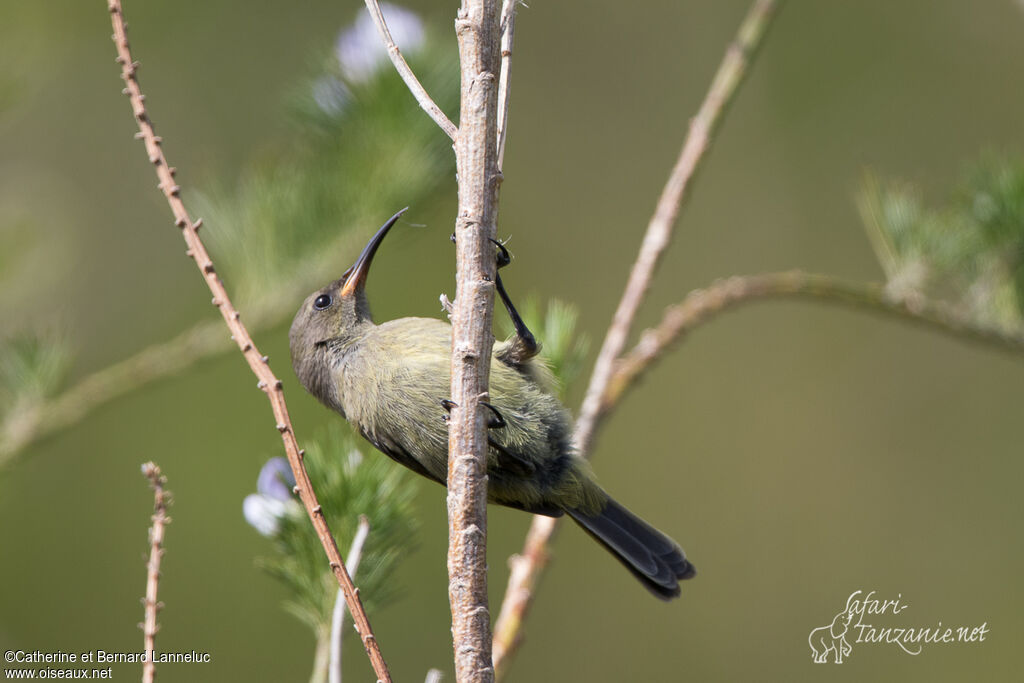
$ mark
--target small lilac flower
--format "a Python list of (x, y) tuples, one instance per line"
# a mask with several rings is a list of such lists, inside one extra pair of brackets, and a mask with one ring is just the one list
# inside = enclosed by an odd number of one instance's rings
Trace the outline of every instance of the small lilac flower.
[(258, 477), (257, 486), (258, 493), (283, 501), (292, 500), (294, 496), (293, 492), (295, 481), (291, 468), (286, 458), (280, 456), (269, 459), (262, 468)]
[(280, 520), (289, 516), (301, 514), (301, 507), (293, 495), (294, 479), (287, 460), (281, 457), (276, 457), (269, 460), (260, 471), (257, 484), (258, 493), (247, 496), (243, 502), (243, 514), (247, 522), (263, 536), (274, 537), (280, 529)]
[[(354, 83), (362, 83), (368, 81), (389, 59), (385, 46), (369, 13), (361, 11), (353, 25), (341, 32), (336, 42), (335, 50), (342, 72), (346, 79)], [(389, 3), (381, 3), (381, 9), (393, 39), (403, 52), (412, 52), (421, 47), (425, 39), (425, 32), (422, 20), (415, 12)]]

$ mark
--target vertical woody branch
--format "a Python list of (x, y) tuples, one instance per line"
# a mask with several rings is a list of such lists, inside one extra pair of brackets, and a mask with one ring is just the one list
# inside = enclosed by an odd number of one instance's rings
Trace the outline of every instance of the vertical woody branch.
[(500, 175), (497, 162), (497, 110), (501, 0), (464, 0), (455, 23), (461, 62), (461, 103), (459, 128), (455, 144), (458, 184), (458, 213), (456, 221), (457, 263), (457, 296), (452, 314), (453, 338), (451, 373), (451, 397), (455, 404), (449, 423), (448, 511), (449, 519), (449, 595), (452, 613), (456, 680), (462, 683), (492, 680), (490, 613), (487, 604), (486, 559), (487, 438), (484, 418), (479, 408), (480, 401), (486, 401), (493, 339), (492, 326), (496, 262), (494, 248), (489, 240), (496, 236), (497, 197)]
[(148, 655), (143, 664), (142, 683), (152, 683), (155, 679), (155, 664), (152, 656), (155, 650), (155, 635), (158, 630), (157, 615), (163, 605), (157, 600), (161, 562), (164, 552), (163, 543), (166, 526), (171, 520), (167, 515), (170, 493), (165, 488), (167, 481), (158, 466), (151, 462), (146, 462), (142, 467), (143, 474), (149, 479), (154, 495), (154, 512), (151, 518), (152, 524), (149, 532), (150, 554), (147, 564), (147, 572), (146, 595), (144, 599), (145, 617), (142, 626), (144, 634), (144, 652)]

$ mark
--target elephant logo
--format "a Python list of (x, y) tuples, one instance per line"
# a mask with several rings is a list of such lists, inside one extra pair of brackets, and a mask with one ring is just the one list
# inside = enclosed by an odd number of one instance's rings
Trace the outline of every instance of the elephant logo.
[(834, 654), (834, 661), (837, 665), (842, 663), (844, 657), (848, 657), (852, 651), (852, 647), (848, 641), (846, 635), (854, 615), (854, 610), (850, 609), (850, 599), (843, 611), (837, 614), (830, 625), (820, 627), (811, 631), (808, 639), (814, 663), (826, 663), (830, 652)]

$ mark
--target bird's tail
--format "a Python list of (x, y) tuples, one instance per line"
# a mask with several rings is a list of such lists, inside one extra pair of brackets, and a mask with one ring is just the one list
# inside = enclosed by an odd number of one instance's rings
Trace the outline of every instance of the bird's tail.
[(679, 580), (692, 578), (696, 573), (696, 569), (686, 558), (678, 544), (613, 500), (609, 497), (600, 512), (594, 515), (586, 514), (576, 510), (567, 510), (568, 514), (589, 534), (604, 546), (641, 581), (648, 590), (661, 599), (668, 600), (680, 596)]

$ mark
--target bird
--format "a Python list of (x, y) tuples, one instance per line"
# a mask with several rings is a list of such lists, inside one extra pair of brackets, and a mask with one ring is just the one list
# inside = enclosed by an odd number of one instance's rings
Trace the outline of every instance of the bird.
[[(398, 463), (431, 480), (446, 486), (448, 449), (448, 413), (454, 404), (449, 400), (452, 327), (446, 320), (407, 316), (376, 324), (371, 315), (366, 290), (369, 269), (380, 244), (406, 208), (392, 216), (370, 239), (355, 262), (341, 277), (309, 295), (296, 313), (288, 335), (293, 369), (303, 387), (323, 404), (341, 415), (374, 447)], [(496, 290), (514, 325), (515, 336), (493, 346), (487, 402), (488, 449), (486, 470), (489, 502), (553, 518), (566, 514), (613, 555), (655, 596), (666, 601), (680, 595), (679, 581), (692, 578), (697, 571), (676, 542), (616, 502), (597, 482), (588, 464), (573, 450), (571, 415), (552, 392), (553, 376), (538, 356), (541, 347), (514, 308), (499, 274), (495, 279)], [(494, 240), (498, 269), (508, 264), (511, 258), (504, 246)]]

